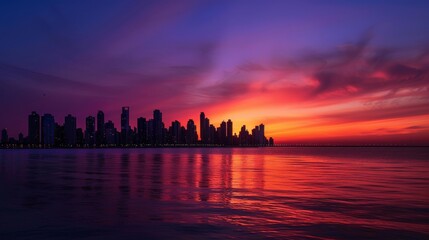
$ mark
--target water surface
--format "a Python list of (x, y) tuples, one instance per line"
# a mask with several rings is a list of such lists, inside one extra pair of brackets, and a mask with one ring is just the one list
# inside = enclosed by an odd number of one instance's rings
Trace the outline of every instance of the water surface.
[(100, 149), (77, 150), (73, 149), (29, 150), (0, 150), (0, 239), (6, 239), (273, 239), (429, 239), (429, 151), (425, 148), (247, 148), (185, 149)]

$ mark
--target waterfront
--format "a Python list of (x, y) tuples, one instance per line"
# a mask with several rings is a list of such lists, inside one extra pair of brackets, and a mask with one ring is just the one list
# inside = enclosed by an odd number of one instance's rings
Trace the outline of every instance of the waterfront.
[(227, 239), (427, 239), (429, 234), (429, 154), (426, 148), (181, 148), (159, 149), (48, 149), (0, 150), (0, 236), (5, 239)]

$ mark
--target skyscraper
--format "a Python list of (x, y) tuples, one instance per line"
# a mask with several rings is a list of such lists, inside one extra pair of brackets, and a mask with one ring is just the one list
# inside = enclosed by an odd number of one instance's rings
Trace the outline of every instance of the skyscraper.
[(260, 124), (259, 127), (259, 137), (258, 135), (259, 140), (258, 141), (260, 145), (264, 145), (266, 144), (265, 139), (265, 128), (263, 124)]
[(220, 126), (220, 144), (222, 145), (226, 145), (227, 143), (227, 128), (225, 120), (224, 122), (223, 120)]
[(94, 146), (95, 144), (95, 119), (93, 116), (89, 116), (86, 118), (86, 122), (85, 139), (85, 144), (89, 146)]
[(273, 140), (269, 140), (265, 135), (265, 128), (264, 124), (256, 125), (250, 135), (244, 124), (238, 135), (233, 132), (233, 122), (229, 118), (227, 122), (223, 121), (218, 128), (211, 124), (204, 112), (200, 112), (200, 130), (202, 137), (198, 138), (197, 126), (192, 118), (187, 122), (186, 126), (181, 126), (180, 122), (176, 120), (172, 122), (170, 128), (166, 129), (162, 119), (162, 112), (156, 108), (153, 112), (153, 119), (146, 120), (146, 118), (140, 117), (137, 120), (137, 126), (131, 129), (129, 119), (129, 107), (122, 107), (121, 120), (121, 131), (117, 131), (112, 121), (105, 122), (104, 112), (98, 110), (96, 118), (92, 116), (88, 116), (85, 121), (86, 127), (84, 131), (77, 129), (77, 124), (76, 117), (69, 114), (65, 116), (63, 125), (56, 123), (52, 114), (44, 114), (41, 118), (34, 110), (28, 117), (28, 141), (21, 133), (18, 140), (12, 137), (8, 138), (6, 129), (2, 131), (1, 139), (13, 146), (19, 144), (22, 146), (35, 147), (41, 143), (43, 147), (48, 147), (101, 146), (134, 146), (132, 144), (139, 144), (161, 146), (165, 144), (203, 144), (207, 146), (210, 144), (230, 146), (260, 145), (265, 146), (272, 145)]
[(233, 124), (231, 120), (229, 119), (227, 122), (227, 143), (228, 145), (232, 145), (233, 143)]
[(137, 129), (138, 143), (141, 144), (146, 144), (147, 136), (147, 125), (146, 118), (141, 117), (137, 119)]
[(161, 110), (156, 109), (153, 113), (153, 123), (154, 131), (153, 130), (154, 137), (154, 144), (158, 145), (163, 144), (163, 130), (162, 113), (159, 111)]
[(260, 144), (259, 140), (260, 140), (259, 126), (255, 126), (254, 130), (253, 128), (252, 131), (252, 144), (254, 145), (258, 145)]
[(53, 146), (55, 142), (55, 125), (54, 116), (50, 114), (44, 114), (42, 117), (42, 125), (41, 123), (42, 129), (42, 144), (45, 146)]
[(176, 121), (172, 122), (172, 128), (171, 126), (172, 131), (171, 136), (172, 134), (172, 143), (174, 144), (178, 144), (182, 142), (180, 142), (181, 136), (181, 125), (179, 121), (175, 120)]
[(186, 139), (186, 144), (196, 144), (197, 142), (198, 136), (196, 131), (196, 127), (193, 120), (191, 119), (189, 119), (187, 124)]
[(130, 139), (130, 134), (129, 115), (129, 107), (122, 107), (121, 120), (121, 144), (126, 145), (130, 143), (129, 141)]
[(55, 123), (54, 141), (54, 145), (58, 147), (64, 146), (65, 142), (64, 144), (65, 134), (64, 125), (61, 125), (57, 123)]
[(206, 144), (210, 143), (211, 142), (210, 137), (210, 123), (209, 119), (205, 117), (205, 113), (201, 111), (200, 116), (200, 135), (201, 143)]
[(181, 126), (180, 131), (180, 142), (181, 144), (185, 144), (186, 142), (186, 128), (183, 126)]
[(153, 119), (149, 119), (147, 122), (147, 143), (153, 145), (154, 143), (154, 121)]
[(104, 127), (105, 122), (104, 118), (104, 114), (102, 111), (98, 111), (97, 116), (97, 131), (96, 136), (97, 134), (96, 141), (98, 146), (104, 144), (105, 144), (105, 125)]
[(9, 140), (8, 136), (7, 129), (3, 129), (2, 131), (1, 138), (1, 144), (7, 144)]
[(204, 145), (205, 141), (205, 114), (206, 113), (202, 112), (200, 114), (200, 137), (201, 143), (203, 143)]
[(209, 125), (209, 137), (208, 139), (210, 144), (215, 144), (216, 134), (216, 129), (213, 125)]
[(109, 145), (114, 145), (116, 142), (116, 133), (117, 131), (115, 127), (114, 128), (114, 123), (111, 121), (109, 121), (105, 123), (105, 132), (106, 144)]
[(239, 145), (248, 145), (249, 143), (249, 133), (246, 129), (246, 127), (247, 126), (243, 125), (239, 133)]
[(76, 140), (76, 125), (77, 127), (76, 121), (76, 117), (75, 117), (70, 114), (68, 114), (65, 118), (64, 126), (65, 138), (65, 144), (69, 146), (75, 146), (77, 141)]
[(40, 116), (34, 110), (28, 117), (28, 140), (29, 144), (33, 144), (36, 145), (40, 144)]
[(82, 128), (77, 128), (76, 131), (76, 141), (77, 145), (82, 146), (84, 143), (84, 134)]
[(205, 133), (204, 139), (204, 143), (206, 144), (210, 143), (210, 123), (208, 118), (206, 117), (204, 120), (204, 135)]

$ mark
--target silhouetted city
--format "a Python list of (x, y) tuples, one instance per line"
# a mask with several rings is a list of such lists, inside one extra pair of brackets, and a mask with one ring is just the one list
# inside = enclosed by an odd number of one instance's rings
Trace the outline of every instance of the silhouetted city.
[(273, 138), (266, 139), (265, 134), (265, 127), (263, 123), (255, 127), (249, 132), (243, 124), (238, 135), (233, 130), (233, 122), (229, 119), (221, 123), (219, 127), (215, 127), (206, 116), (204, 112), (200, 112), (199, 131), (199, 136), (197, 132), (197, 126), (193, 119), (189, 119), (185, 126), (175, 119), (167, 129), (162, 119), (162, 112), (157, 109), (153, 111), (153, 119), (148, 119), (141, 117), (137, 118), (137, 127), (132, 128), (130, 125), (130, 107), (122, 107), (120, 119), (120, 127), (119, 131), (111, 120), (105, 121), (104, 112), (99, 110), (96, 117), (92, 116), (85, 117), (85, 129), (77, 128), (77, 118), (69, 113), (64, 119), (64, 124), (61, 125), (52, 114), (46, 113), (41, 116), (34, 110), (28, 117), (28, 136), (20, 133), (18, 139), (8, 136), (7, 128), (2, 130), (1, 141), (1, 147), (6, 148), (69, 148), (118, 147), (134, 147), (205, 146), (209, 147), (226, 146), (273, 146), (274, 142)]

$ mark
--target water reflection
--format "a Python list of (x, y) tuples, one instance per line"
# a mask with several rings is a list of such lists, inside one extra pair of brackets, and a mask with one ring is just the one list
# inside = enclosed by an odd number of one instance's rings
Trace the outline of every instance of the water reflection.
[[(320, 150), (262, 149), (143, 149), (114, 150), (29, 150), (1, 152), (0, 165), (0, 184), (5, 194), (0, 197), (0, 235), (19, 238), (48, 238), (46, 234), (57, 231), (59, 226), (69, 226), (103, 239), (130, 238), (134, 237), (199, 239), (204, 238), (330, 238), (339, 239), (362, 238), (401, 238), (424, 239), (429, 236), (429, 194), (427, 190), (429, 183), (429, 159), (421, 150), (409, 149), (408, 155), (385, 149), (381, 152), (350, 154), (353, 149), (347, 149), (350, 157), (337, 151)], [(33, 236), (31, 231), (40, 228), (46, 229)], [(28, 219), (25, 223), (17, 219)], [(43, 220), (38, 217), (42, 212)]]

